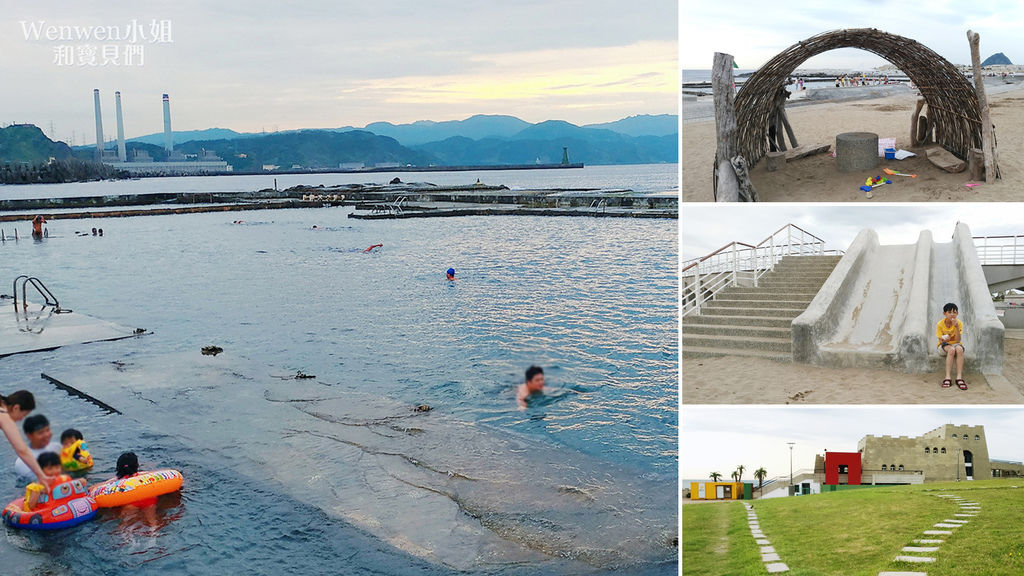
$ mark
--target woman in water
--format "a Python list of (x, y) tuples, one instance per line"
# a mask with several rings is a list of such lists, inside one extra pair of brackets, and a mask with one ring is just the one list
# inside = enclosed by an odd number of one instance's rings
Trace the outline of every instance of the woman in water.
[(0, 427), (15, 452), (37, 477), (40, 483), (47, 487), (52, 479), (44, 473), (18, 431), (16, 423), (26, 417), (35, 407), (34, 396), (29, 391), (20, 390), (5, 396), (0, 395)]

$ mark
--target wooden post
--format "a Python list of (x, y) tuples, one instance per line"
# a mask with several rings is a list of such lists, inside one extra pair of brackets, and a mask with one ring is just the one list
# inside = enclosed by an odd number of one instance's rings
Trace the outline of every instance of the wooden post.
[(928, 115), (918, 116), (917, 139), (919, 144), (927, 144), (931, 142), (930, 134), (931, 133)]
[(922, 143), (919, 138), (919, 124), (918, 119), (925, 102), (923, 98), (917, 100), (916, 107), (911, 119), (911, 129), (910, 138), (912, 148), (917, 146)]
[(789, 137), (791, 144), (793, 148), (797, 148), (799, 145), (796, 138), (785, 111), (784, 106), (780, 112), (781, 121)]
[(971, 180), (976, 181), (982, 181), (984, 174), (984, 155), (982, 150), (978, 148), (971, 148), (969, 152), (968, 164), (968, 168)]
[(981, 37), (968, 29), (967, 36), (970, 46), (975, 87), (981, 111), (982, 133), (982, 150), (984, 155), (985, 173), (985, 181), (992, 182), (1001, 177), (998, 167), (994, 131), (991, 121), (990, 112), (983, 81), (981, 74), (979, 42)]
[[(735, 100), (732, 74), (733, 56), (722, 53), (715, 53), (712, 74), (712, 82), (714, 97), (716, 126), (717, 150), (714, 169), (715, 177), (714, 199), (719, 202), (756, 201), (757, 197), (745, 169), (746, 163), (739, 154), (737, 138), (738, 130), (735, 115)], [(738, 160), (743, 169), (741, 173), (737, 173), (734, 164)]]

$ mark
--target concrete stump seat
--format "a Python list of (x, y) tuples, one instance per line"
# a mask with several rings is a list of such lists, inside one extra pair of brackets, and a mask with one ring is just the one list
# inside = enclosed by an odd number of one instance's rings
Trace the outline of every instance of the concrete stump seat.
[(841, 172), (853, 172), (865, 170), (872, 170), (878, 166), (878, 135), (870, 132), (850, 132), (837, 135), (835, 151), (836, 151), (837, 169)]

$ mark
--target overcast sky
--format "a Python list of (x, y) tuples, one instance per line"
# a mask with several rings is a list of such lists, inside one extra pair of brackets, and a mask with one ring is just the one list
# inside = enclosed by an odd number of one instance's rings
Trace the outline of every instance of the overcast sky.
[(755, 406), (684, 406), (681, 422), (681, 480), (707, 479), (711, 471), (719, 471), (726, 480), (739, 464), (746, 466), (744, 477), (753, 479), (753, 470), (764, 466), (770, 478), (789, 475), (790, 455), (788, 442), (793, 442), (793, 470), (813, 468), (814, 456), (828, 450), (838, 452), (855, 452), (860, 439), (866, 435), (919, 436), (943, 424), (984, 425), (990, 458), (1019, 461), (1024, 460), (1024, 448), (1019, 440), (1024, 437), (1024, 407), (1005, 409), (916, 407), (912, 406), (852, 407), (848, 408), (788, 406), (781, 407)]
[[(31, 122), (64, 141), (74, 132), (78, 144), (95, 142), (92, 89), (101, 89), (106, 140), (115, 135), (114, 90), (122, 91), (126, 137), (162, 131), (161, 93), (170, 93), (173, 129), (186, 130), (221, 127), (242, 131), (357, 126), (376, 121), (457, 120), (476, 114), (511, 114), (533, 123), (557, 118), (578, 124), (612, 121), (631, 115), (678, 112), (677, 0), (654, 0), (628, 6), (614, 0), (521, 0), (514, 2), (423, 0), (273, 2), (265, 0), (230, 3), (189, 0), (156, 3), (0, 1), (0, 123)], [(47, 39), (47, 26), (116, 27), (121, 39), (79, 40)], [(127, 39), (127, 31), (142, 32)]]
[[(715, 51), (732, 54), (741, 69), (756, 69), (788, 47), (819, 33), (843, 28), (875, 28), (916, 40), (955, 64), (970, 64), (970, 49), (965, 35), (968, 29), (979, 33), (981, 58), (1002, 51), (1015, 64), (1024, 63), (1024, 43), (1020, 39), (1020, 32), (1024, 27), (1024, 3), (1016, 0), (933, 0), (923, 3), (900, 0), (854, 0), (847, 2), (815, 2), (804, 0), (781, 2), (766, 2), (762, 0), (734, 0), (726, 2), (683, 0), (680, 21), (680, 63), (682, 69), (710, 69)], [(886, 63), (882, 58), (863, 50), (843, 49), (824, 53), (807, 61), (805, 68), (868, 68)]]
[(868, 227), (876, 230), (881, 244), (913, 244), (922, 230), (931, 230), (935, 242), (950, 242), (957, 221), (966, 223), (974, 236), (1024, 234), (1024, 203), (920, 203), (909, 205), (876, 205), (870, 206), (755, 203), (741, 204), (690, 204), (682, 206), (680, 221), (680, 253), (683, 261), (704, 256), (733, 241), (738, 241), (755, 245), (789, 222), (825, 240), (827, 249), (846, 250), (859, 231)]

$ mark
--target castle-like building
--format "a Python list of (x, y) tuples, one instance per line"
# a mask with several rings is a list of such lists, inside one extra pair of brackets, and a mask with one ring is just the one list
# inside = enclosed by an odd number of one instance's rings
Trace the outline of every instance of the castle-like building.
[(857, 453), (828, 452), (815, 458), (815, 478), (823, 485), (862, 484), (912, 484), (936, 481), (951, 481), (1024, 476), (1024, 463), (990, 458), (983, 426), (976, 426), (945, 424), (918, 437), (866, 436), (859, 441)]

